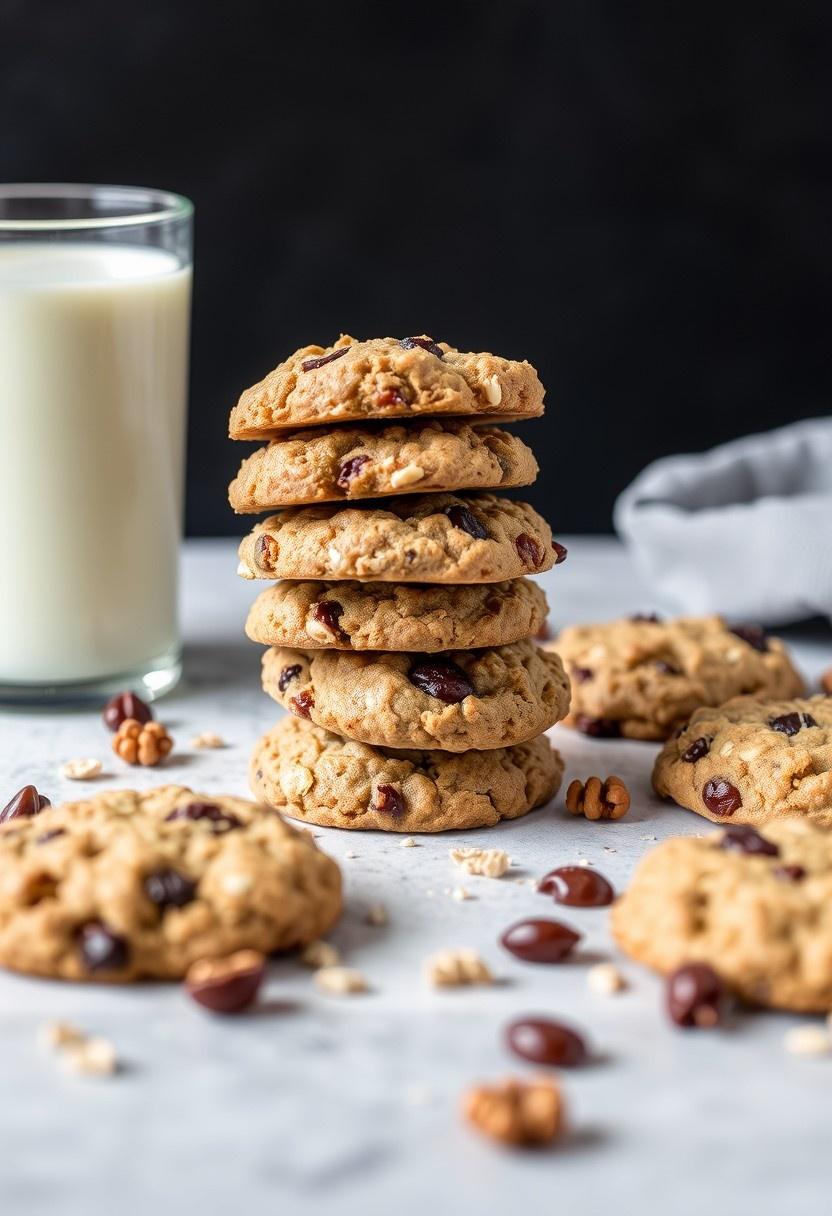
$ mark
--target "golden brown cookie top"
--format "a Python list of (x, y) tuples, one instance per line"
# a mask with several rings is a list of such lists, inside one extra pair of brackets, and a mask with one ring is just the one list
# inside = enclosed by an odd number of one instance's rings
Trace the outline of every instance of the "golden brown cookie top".
[(345, 334), (331, 347), (312, 345), (299, 349), (255, 386), (246, 390), (231, 413), (229, 432), (233, 439), (270, 439), (286, 428), (359, 420), (409, 418), (424, 416), (479, 417), (492, 421), (533, 417), (542, 415), (544, 390), (532, 365), (487, 353), (462, 352), (424, 336), (400, 339), (382, 338), (359, 341)]

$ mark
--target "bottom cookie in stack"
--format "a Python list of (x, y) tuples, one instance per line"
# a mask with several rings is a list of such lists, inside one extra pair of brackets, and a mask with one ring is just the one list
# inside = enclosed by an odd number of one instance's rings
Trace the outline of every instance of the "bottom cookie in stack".
[(413, 833), (491, 826), (503, 819), (517, 818), (548, 802), (559, 789), (563, 773), (563, 760), (544, 735), (510, 747), (457, 753), (434, 750), (399, 750), (374, 746), (340, 737), (304, 720), (286, 716), (258, 742), (251, 761), (251, 786), (257, 797), (291, 817), (322, 826)]

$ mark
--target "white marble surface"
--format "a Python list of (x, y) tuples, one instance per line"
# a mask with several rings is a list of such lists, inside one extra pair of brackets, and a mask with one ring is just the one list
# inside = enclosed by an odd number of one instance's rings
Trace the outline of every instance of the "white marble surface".
[[(259, 1011), (239, 1019), (214, 1020), (190, 1003), (176, 986), (149, 985), (119, 991), (0, 976), (0, 1203), (4, 1214), (94, 1216), (196, 1212), (399, 1214), (523, 1211), (701, 1213), (814, 1216), (828, 1205), (828, 1144), (832, 1113), (832, 1058), (795, 1058), (784, 1053), (782, 1035), (799, 1018), (745, 1013), (723, 1032), (679, 1032), (664, 1017), (658, 980), (625, 959), (630, 991), (610, 999), (591, 994), (585, 980), (590, 961), (614, 956), (603, 911), (556, 910), (530, 887), (505, 880), (463, 879), (476, 898), (459, 904), (446, 893), (461, 881), (447, 854), (454, 843), (494, 844), (510, 851), (520, 878), (587, 857), (619, 887), (655, 837), (706, 829), (703, 820), (660, 804), (649, 793), (650, 745), (593, 742), (556, 729), (569, 777), (618, 771), (634, 791), (634, 810), (619, 824), (592, 825), (566, 816), (560, 804), (494, 830), (420, 839), (420, 848), (400, 849), (397, 836), (324, 832), (320, 843), (343, 864), (348, 909), (333, 938), (348, 962), (366, 972), (372, 992), (345, 1000), (316, 993), (309, 974), (290, 961), (275, 964)], [(256, 588), (237, 579), (230, 541), (188, 545), (185, 558), (186, 681), (159, 711), (182, 746), (200, 730), (218, 731), (231, 745), (222, 752), (179, 751), (164, 771), (130, 773), (109, 758), (107, 737), (95, 714), (0, 714), (0, 792), (33, 781), (55, 800), (80, 794), (57, 770), (68, 757), (98, 755), (108, 763), (103, 785), (180, 780), (207, 792), (246, 792), (247, 753), (257, 734), (273, 722), (276, 710), (258, 686), (258, 649), (244, 640), (241, 621)], [(511, 1017), (534, 1011), (559, 1015), (587, 1033), (599, 1058), (590, 1068), (562, 1074), (573, 1131), (551, 1154), (508, 1154), (477, 1138), (458, 1118), (459, 1096), (473, 1080), (527, 1071), (502, 1045), (502, 1029)], [(575, 539), (567, 563), (546, 578), (555, 624), (655, 608), (614, 541)], [(61, 1016), (114, 1040), (126, 1064), (111, 1080), (68, 1079), (35, 1039), (41, 1021)], [(497, 936), (514, 918), (557, 914), (586, 933), (578, 959), (557, 967), (525, 966), (499, 949)], [(451, 945), (477, 946), (504, 982), (490, 989), (438, 992), (427, 989), (419, 973), (426, 954)], [(832, 662), (832, 635), (820, 627), (792, 635), (800, 659), (810, 677)], [(382, 930), (363, 924), (364, 909), (373, 901), (387, 904), (391, 924)]]

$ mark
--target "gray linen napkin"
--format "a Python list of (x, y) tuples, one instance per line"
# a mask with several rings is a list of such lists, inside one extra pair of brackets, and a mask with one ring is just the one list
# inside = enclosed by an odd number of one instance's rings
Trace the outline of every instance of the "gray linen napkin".
[(645, 578), (664, 605), (686, 615), (720, 612), (731, 619), (778, 625), (820, 614), (832, 619), (832, 417), (804, 421), (767, 433), (745, 437), (697, 455), (681, 455), (661, 459), (648, 466), (617, 499), (614, 512), (615, 528), (631, 549)]

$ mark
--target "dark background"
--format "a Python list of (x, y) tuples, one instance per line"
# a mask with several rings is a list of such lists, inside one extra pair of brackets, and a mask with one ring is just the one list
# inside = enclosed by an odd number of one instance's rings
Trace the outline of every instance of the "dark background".
[(164, 186), (191, 196), (198, 209), (187, 528), (195, 535), (246, 530), (225, 503), (225, 486), (243, 450), (225, 440), (227, 412), (240, 392), (300, 344), (332, 341), (342, 330), (363, 336), (428, 332), (465, 349), (488, 349), (535, 362), (548, 389), (546, 418), (521, 432), (537, 448), (544, 472), (527, 496), (547, 512), (558, 532), (607, 530), (614, 496), (649, 459), (829, 411), (832, 365), (829, 359), (831, 6), (825, 2), (731, 5), (522, 0), (511, 3), (177, 3), (148, 0), (129, 10), (104, 0), (0, 0), (0, 179), (75, 180)]

